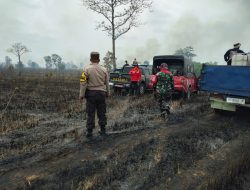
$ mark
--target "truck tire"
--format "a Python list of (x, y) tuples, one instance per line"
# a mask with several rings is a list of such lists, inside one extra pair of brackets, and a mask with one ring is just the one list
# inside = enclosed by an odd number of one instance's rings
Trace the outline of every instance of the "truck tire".
[(120, 89), (116, 87), (114, 87), (113, 91), (114, 89), (114, 95), (117, 96), (121, 96), (121, 89)]
[(234, 112), (229, 111), (218, 109), (214, 109), (216, 108), (213, 109), (215, 114), (219, 116), (224, 116), (225, 117), (229, 116), (230, 117), (234, 115), (236, 113)]
[(139, 86), (139, 95), (144, 95), (145, 93), (146, 88), (144, 83), (141, 83)]

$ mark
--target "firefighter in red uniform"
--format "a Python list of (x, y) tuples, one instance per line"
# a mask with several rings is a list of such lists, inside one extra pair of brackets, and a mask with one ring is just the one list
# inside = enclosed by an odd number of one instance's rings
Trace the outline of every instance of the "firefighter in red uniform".
[(135, 64), (134, 62), (133, 67), (130, 71), (129, 73), (131, 82), (130, 85), (130, 91), (129, 95), (138, 95), (139, 83), (141, 80), (142, 74), (141, 69), (140, 69), (138, 64), (136, 62)]

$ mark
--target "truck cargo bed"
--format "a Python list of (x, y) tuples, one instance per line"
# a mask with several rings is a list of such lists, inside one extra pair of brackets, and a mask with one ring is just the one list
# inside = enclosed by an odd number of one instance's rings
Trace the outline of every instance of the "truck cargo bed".
[(246, 97), (250, 97), (250, 66), (237, 66), (207, 65), (203, 65), (202, 74), (201, 73), (200, 84), (200, 89), (204, 91), (230, 95)]

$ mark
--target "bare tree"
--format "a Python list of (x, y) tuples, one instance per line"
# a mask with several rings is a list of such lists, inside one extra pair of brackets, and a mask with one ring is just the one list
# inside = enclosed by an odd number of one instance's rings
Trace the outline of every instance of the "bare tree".
[(30, 52), (30, 50), (24, 45), (21, 44), (23, 43), (15, 43), (11, 46), (12, 47), (8, 49), (7, 52), (11, 53), (17, 56), (18, 58), (18, 63), (19, 75), (21, 75), (21, 70), (23, 66), (21, 60), (21, 56), (26, 53)]
[(46, 63), (46, 68), (48, 69), (52, 68), (53, 65), (51, 64), (54, 64), (55, 68), (59, 70), (60, 71), (61, 71), (65, 70), (66, 64), (62, 62), (62, 58), (57, 54), (53, 54), (50, 56), (45, 56), (44, 59)]
[(58, 70), (60, 68), (58, 66), (62, 63), (62, 59), (59, 55), (55, 54), (52, 54), (51, 57), (52, 62)]
[(138, 19), (139, 15), (146, 9), (150, 8), (152, 4), (152, 0), (83, 0), (83, 5), (90, 9), (91, 10), (103, 16), (104, 20), (97, 25), (97, 29), (102, 29), (102, 31), (107, 32), (110, 37), (111, 35), (112, 39), (113, 67), (116, 68), (115, 41), (122, 35), (128, 32), (131, 28), (136, 27), (137, 27), (142, 24), (138, 21)]
[(31, 51), (24, 45), (21, 44), (23, 43), (14, 43), (11, 47), (11, 48), (6, 51), (10, 53), (11, 53), (17, 56), (18, 58), (18, 63), (21, 63), (21, 56), (25, 53), (27, 53)]

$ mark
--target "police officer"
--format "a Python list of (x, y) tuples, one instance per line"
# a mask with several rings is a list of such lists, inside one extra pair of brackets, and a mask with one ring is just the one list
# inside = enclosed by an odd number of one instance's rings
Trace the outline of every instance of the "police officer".
[(232, 61), (232, 58), (233, 54), (239, 53), (243, 53), (244, 55), (244, 51), (240, 50), (241, 43), (240, 45), (240, 43), (236, 43), (235, 45), (234, 43), (234, 47), (233, 49), (229, 49), (226, 53), (225, 52), (224, 59), (227, 63), (227, 65), (231, 65)]
[(106, 97), (110, 96), (109, 83), (109, 76), (107, 71), (104, 67), (99, 64), (100, 60), (99, 56), (100, 56), (98, 52), (91, 52), (90, 57), (90, 59), (91, 63), (85, 67), (82, 73), (80, 80), (80, 102), (83, 102), (84, 97), (86, 98), (86, 102), (87, 122), (86, 126), (87, 130), (87, 134), (86, 137), (90, 139), (93, 135), (93, 130), (95, 126), (95, 113), (97, 110), (97, 114), (99, 121), (100, 131), (100, 135), (105, 135), (106, 133), (106, 128), (105, 128), (107, 123), (106, 112)]

